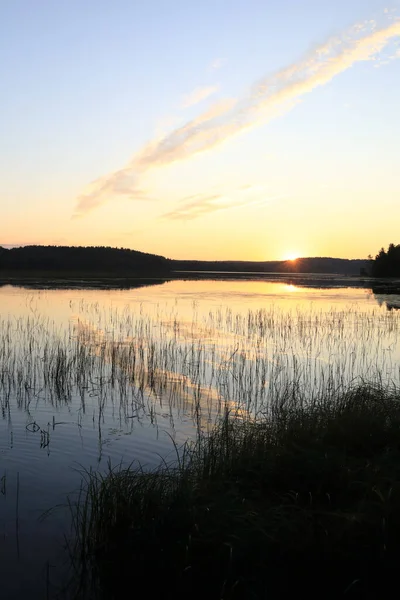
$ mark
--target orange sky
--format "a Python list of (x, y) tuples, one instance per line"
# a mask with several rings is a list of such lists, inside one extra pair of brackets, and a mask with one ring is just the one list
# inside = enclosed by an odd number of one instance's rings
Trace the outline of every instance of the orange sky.
[[(75, 0), (62, 9), (63, 14), (40, 9), (25, 25), (11, 6), (6, 10), (0, 51), (14, 60), (4, 70), (5, 95), (0, 146), (4, 159), (0, 167), (1, 244), (31, 244), (105, 245), (133, 248), (174, 258), (263, 260), (305, 256), (367, 257), (392, 242), (399, 243), (400, 203), (400, 121), (397, 110), (400, 105), (400, 24), (397, 2), (389, 6), (378, 0), (371, 0), (368, 7), (339, 0), (333, 12), (326, 3), (305, 3), (301, 12), (297, 1), (289, 0), (286, 10), (255, 0), (234, 8), (229, 15), (208, 0), (200, 7), (182, 10), (172, 1), (167, 12), (152, 10), (153, 0), (146, 7), (122, 1), (125, 12), (109, 11), (105, 2), (100, 0), (95, 11), (88, 6), (81, 10)], [(74, 42), (68, 37), (73, 27)]]

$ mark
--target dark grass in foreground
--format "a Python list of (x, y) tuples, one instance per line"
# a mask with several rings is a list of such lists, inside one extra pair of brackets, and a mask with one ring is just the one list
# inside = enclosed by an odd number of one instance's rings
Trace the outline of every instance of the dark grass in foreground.
[(79, 582), (77, 596), (109, 599), (126, 597), (210, 599), (351, 598), (382, 598), (397, 588), (400, 553), (400, 392), (364, 386), (308, 408), (293, 399), (274, 409), (262, 422), (242, 421), (228, 416), (210, 437), (185, 450), (179, 468), (164, 466), (151, 474), (138, 470), (112, 470), (105, 476), (95, 473), (87, 475), (83, 494), (74, 509), (76, 542), (74, 563)]

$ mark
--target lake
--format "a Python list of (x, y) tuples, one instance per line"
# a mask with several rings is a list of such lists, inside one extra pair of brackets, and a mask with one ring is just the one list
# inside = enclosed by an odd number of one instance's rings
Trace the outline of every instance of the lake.
[(4, 598), (53, 598), (68, 569), (64, 535), (70, 537), (67, 497), (73, 501), (80, 486), (83, 468), (106, 470), (108, 464), (139, 462), (146, 469), (155, 468), (162, 460), (172, 462), (186, 440), (207, 433), (225, 410), (252, 418), (266, 413), (272, 402), (283, 402), (289, 393), (301, 394), (306, 402), (321, 393), (365, 381), (399, 385), (400, 370), (400, 295), (373, 293), (368, 282), (320, 276), (262, 279), (255, 274), (251, 279), (162, 281), (153, 285), (113, 289), (74, 282), (74, 286), (37, 282), (28, 286), (3, 285), (0, 289), (0, 494), (0, 559), (2, 567), (2, 592)]

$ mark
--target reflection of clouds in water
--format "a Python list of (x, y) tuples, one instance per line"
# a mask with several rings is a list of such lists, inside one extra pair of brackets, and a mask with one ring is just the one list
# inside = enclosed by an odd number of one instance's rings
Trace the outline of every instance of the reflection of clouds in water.
[[(393, 370), (383, 349), (390, 346), (392, 358), (400, 359), (398, 335), (400, 321), (395, 319), (395, 312), (377, 308), (376, 300), (368, 301), (368, 290), (339, 288), (329, 290), (304, 288), (291, 281), (282, 282), (206, 281), (172, 281), (168, 295), (153, 287), (152, 302), (145, 302), (150, 291), (118, 292), (89, 292), (78, 300), (75, 292), (52, 293), (52, 301), (63, 300), (69, 302), (69, 328), (72, 344), (78, 341), (85, 350), (81, 355), (71, 344), (72, 355), (82, 366), (84, 360), (102, 363), (106, 370), (100, 375), (113, 375), (125, 395), (132, 384), (146, 387), (147, 398), (165, 399), (180, 411), (191, 411), (198, 401), (207, 405), (222, 401), (234, 406), (246, 399), (251, 403), (254, 397), (267, 402), (270, 387), (295, 378), (304, 390), (310, 390), (319, 382), (339, 372), (347, 381), (354, 377), (366, 377), (383, 367), (387, 373)], [(128, 376), (132, 361), (141, 377), (134, 381)], [(45, 308), (53, 309), (53, 302), (48, 302)], [(186, 295), (178, 294), (184, 288)]]
[[(386, 312), (372, 313), (355, 305), (348, 304), (341, 309), (322, 310), (314, 305), (297, 303), (288, 307), (272, 304), (265, 310), (235, 312), (229, 308), (218, 308), (205, 314), (198, 303), (192, 305), (192, 320), (180, 316), (176, 305), (172, 318), (169, 309), (158, 305), (152, 316), (144, 314), (142, 306), (136, 314), (127, 310), (112, 312), (114, 323), (111, 337), (106, 330), (108, 313), (102, 321), (97, 312), (95, 323), (79, 322), (82, 338), (95, 344), (107, 343), (106, 355), (126, 367), (126, 358), (123, 352), (124, 347), (146, 352), (137, 363), (145, 374), (146, 385), (158, 385), (160, 399), (168, 384), (180, 382), (184, 400), (185, 394), (183, 388), (194, 390), (196, 385), (214, 390), (209, 399), (223, 397), (230, 402), (239, 401), (244, 389), (249, 397), (259, 394), (262, 387), (265, 391), (265, 381), (283, 382), (296, 378), (306, 388), (338, 372), (349, 381), (354, 377), (364, 377), (384, 366), (387, 372), (387, 365), (381, 365), (383, 336), (396, 356), (399, 352), (397, 340), (398, 322), (385, 318)], [(261, 371), (263, 383), (257, 388)], [(336, 298), (337, 289), (328, 299)], [(85, 318), (88, 312), (81, 307)]]

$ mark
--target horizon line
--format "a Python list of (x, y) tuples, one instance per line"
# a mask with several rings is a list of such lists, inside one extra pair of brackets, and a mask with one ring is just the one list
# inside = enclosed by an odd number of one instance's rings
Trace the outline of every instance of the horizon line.
[(218, 263), (257, 263), (262, 264), (272, 262), (278, 262), (282, 263), (289, 262), (296, 262), (302, 260), (319, 259), (358, 261), (367, 261), (371, 259), (367, 258), (354, 258), (331, 256), (301, 256), (291, 259), (275, 259), (271, 258), (263, 260), (247, 259), (209, 259), (187, 258), (171, 258), (163, 255), (128, 247), (103, 245), (79, 245), (57, 244), (38, 244), (32, 243), (6, 244), (0, 243), (0, 249), (9, 250), (20, 248), (33, 247), (58, 248), (80, 248), (84, 249), (95, 248), (101, 248), (113, 250), (125, 250), (162, 257), (167, 260), (179, 262), (195, 262)]

